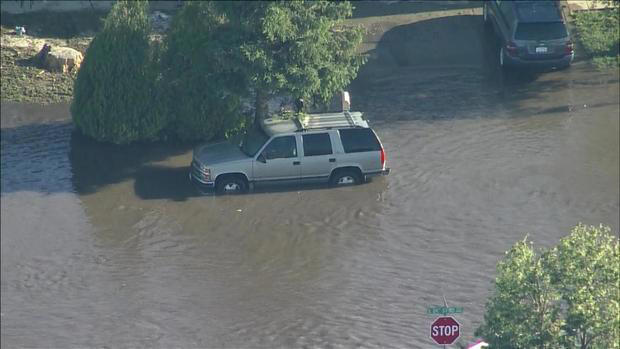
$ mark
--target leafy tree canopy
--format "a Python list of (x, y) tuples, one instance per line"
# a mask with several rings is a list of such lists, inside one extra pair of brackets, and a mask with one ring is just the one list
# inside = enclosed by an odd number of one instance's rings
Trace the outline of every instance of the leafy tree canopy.
[(211, 139), (243, 126), (244, 120), (241, 114), (241, 99), (247, 92), (247, 82), (241, 68), (241, 63), (232, 60), (230, 43), (236, 38), (231, 27), (226, 24), (226, 20), (217, 12), (213, 2), (192, 1), (187, 3), (175, 17), (164, 43), (164, 50), (160, 65), (163, 76), (166, 101), (172, 121), (168, 130), (183, 140)]
[(266, 112), (265, 103), (268, 96), (276, 93), (315, 99), (321, 102), (328, 102), (333, 93), (344, 88), (356, 75), (360, 67), (364, 62), (364, 57), (356, 51), (362, 40), (363, 32), (361, 28), (344, 25), (344, 20), (352, 15), (352, 6), (349, 2), (323, 1), (258, 1), (254, 2), (215, 2), (216, 11), (224, 16), (226, 23), (233, 29), (234, 37), (227, 37), (231, 55), (231, 62), (238, 64), (249, 82), (248, 86), (256, 96), (255, 106), (258, 118), (264, 117)]
[(587, 226), (579, 224), (568, 237), (562, 239), (557, 246), (538, 255), (526, 240), (517, 243), (498, 264), (495, 292), (487, 304), (483, 323), (476, 331), (476, 336), (482, 336), (494, 348), (601, 348), (618, 348), (620, 339), (620, 320), (619, 297), (620, 260), (618, 239), (612, 235), (611, 228)]

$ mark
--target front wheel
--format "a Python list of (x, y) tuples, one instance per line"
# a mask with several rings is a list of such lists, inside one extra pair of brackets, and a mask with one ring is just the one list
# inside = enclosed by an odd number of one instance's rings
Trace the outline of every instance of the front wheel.
[(246, 180), (239, 176), (228, 175), (220, 179), (219, 177), (216, 183), (216, 192), (219, 194), (239, 194), (246, 193), (248, 189), (248, 185)]
[(355, 171), (351, 170), (340, 170), (332, 175), (329, 183), (331, 187), (348, 186), (357, 185), (361, 183), (361, 178), (360, 174)]

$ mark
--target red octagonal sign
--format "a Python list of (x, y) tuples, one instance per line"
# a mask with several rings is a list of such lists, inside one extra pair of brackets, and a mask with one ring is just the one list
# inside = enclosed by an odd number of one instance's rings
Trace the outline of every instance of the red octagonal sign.
[(437, 344), (444, 345), (452, 344), (460, 335), (460, 325), (454, 318), (449, 316), (437, 318), (431, 325), (430, 330), (430, 336)]

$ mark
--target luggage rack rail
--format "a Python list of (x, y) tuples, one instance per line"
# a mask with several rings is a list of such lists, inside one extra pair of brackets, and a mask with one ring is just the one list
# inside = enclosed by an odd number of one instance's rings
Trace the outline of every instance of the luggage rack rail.
[[(305, 131), (310, 130), (321, 129), (344, 128), (342, 127), (352, 128), (363, 127), (355, 122), (352, 115), (347, 111), (336, 113), (310, 114), (298, 118), (299, 131)], [(357, 112), (360, 118), (361, 120), (361, 113)]]

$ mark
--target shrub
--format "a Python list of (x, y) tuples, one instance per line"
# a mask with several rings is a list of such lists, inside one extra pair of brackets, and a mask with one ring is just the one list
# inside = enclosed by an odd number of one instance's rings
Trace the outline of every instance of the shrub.
[(87, 50), (85, 58), (74, 85), (74, 97), (71, 109), (72, 116), (75, 124), (82, 133), (98, 140), (121, 144), (135, 141), (155, 139), (167, 122), (166, 115), (162, 111), (157, 85), (157, 73), (154, 61), (154, 51), (149, 39), (150, 25), (147, 13), (148, 1), (133, 1), (119, 0), (113, 7), (104, 22), (104, 28), (93, 40)]

